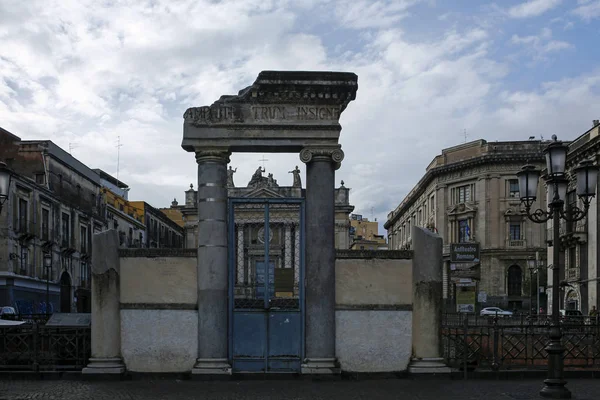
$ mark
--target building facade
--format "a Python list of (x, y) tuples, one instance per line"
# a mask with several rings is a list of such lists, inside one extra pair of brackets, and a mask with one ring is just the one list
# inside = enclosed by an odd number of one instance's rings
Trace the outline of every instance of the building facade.
[[(536, 286), (537, 278), (528, 270), (527, 261), (535, 258), (537, 252), (545, 260), (546, 250), (546, 227), (529, 221), (521, 210), (519, 191), (516, 173), (527, 163), (541, 167), (545, 164), (542, 153), (543, 143), (536, 140), (516, 142), (489, 142), (478, 140), (442, 150), (426, 168), (426, 173), (398, 206), (390, 213), (384, 226), (387, 231), (390, 249), (411, 249), (411, 230), (413, 226), (425, 227), (439, 234), (444, 239), (444, 288), (443, 293), (448, 309), (466, 312), (474, 312), (482, 307), (495, 306), (528, 311), (532, 307), (538, 307), (531, 300), (540, 289)], [(467, 262), (456, 259), (456, 252), (451, 252), (452, 244), (467, 244), (478, 253)], [(545, 190), (541, 184), (537, 191), (541, 193)], [(545, 295), (540, 306), (545, 307)]]
[(130, 201), (129, 205), (135, 209), (138, 215), (142, 220), (146, 228), (144, 237), (145, 241), (142, 247), (153, 248), (185, 248), (184, 232), (183, 228), (158, 209), (143, 201)]
[[(0, 156), (13, 172), (9, 193), (9, 198), (0, 217), (2, 229), (0, 235), (0, 303), (15, 306), (20, 313), (44, 313), (48, 311), (72, 312), (76, 311), (85, 312), (90, 310), (90, 286), (91, 234), (104, 230), (105, 224), (103, 208), (100, 201), (100, 179), (95, 173), (51, 141), (25, 141), (5, 130), (0, 129)], [(52, 265), (49, 269), (44, 267), (44, 254), (52, 255)]]
[(107, 228), (117, 230), (119, 237), (119, 246), (123, 248), (138, 248), (145, 247), (146, 239), (146, 228), (143, 218), (142, 213), (128, 201), (129, 186), (113, 177), (109, 174), (99, 169), (93, 169), (99, 175), (102, 186), (101, 195), (102, 201), (105, 206), (105, 215)]
[(350, 232), (351, 244), (350, 249), (355, 250), (384, 250), (388, 248), (385, 236), (378, 233), (378, 229), (379, 225), (376, 219), (373, 222), (359, 214), (350, 214)]
[[(263, 177), (263, 181), (255, 182), (249, 182), (247, 186), (235, 186), (232, 181), (228, 188), (228, 197), (233, 198), (245, 197), (250, 198), (268, 197), (291, 198), (304, 198), (306, 190), (299, 186), (279, 186), (270, 173), (270, 179)], [(354, 210), (354, 206), (350, 204), (349, 199), (350, 189), (344, 186), (343, 180), (339, 187), (334, 189), (335, 203), (335, 249), (350, 249), (352, 244), (351, 233), (350, 213)], [(197, 192), (190, 183), (190, 189), (185, 192), (185, 205), (181, 206), (173, 203), (168, 215), (173, 215), (173, 220), (183, 222), (185, 233), (185, 248), (197, 248), (197, 228), (198, 224), (197, 205)], [(179, 211), (182, 217), (178, 216)], [(296, 185), (301, 185), (299, 181)]]
[[(598, 251), (600, 225), (599, 227), (600, 204), (598, 200), (598, 185), (595, 196), (591, 201), (587, 216), (583, 219), (572, 223), (561, 219), (560, 232), (560, 260), (558, 260), (560, 269), (560, 281), (566, 283), (560, 289), (560, 309), (567, 309), (580, 310), (586, 316), (594, 305), (598, 310), (600, 306), (598, 295), (600, 291), (600, 255)], [(594, 120), (590, 129), (569, 144), (566, 167), (566, 173), (569, 177), (569, 184), (565, 206), (566, 211), (575, 206), (584, 209), (583, 203), (576, 196), (576, 175), (573, 171), (581, 161), (592, 160), (597, 164), (600, 160), (600, 124), (598, 120)], [(548, 277), (548, 297), (551, 302), (553, 287), (551, 273)], [(548, 254), (549, 265), (554, 262), (552, 253), (553, 247), (548, 247)], [(549, 236), (553, 230), (552, 221), (548, 221), (548, 227)]]

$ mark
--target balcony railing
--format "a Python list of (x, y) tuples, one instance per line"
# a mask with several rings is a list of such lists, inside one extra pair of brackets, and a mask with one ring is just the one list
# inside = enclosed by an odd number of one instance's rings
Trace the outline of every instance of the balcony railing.
[(526, 246), (526, 241), (525, 239), (515, 240), (510, 239), (506, 241), (506, 246), (508, 247), (512, 247), (525, 248)]
[(16, 223), (14, 227), (14, 231), (20, 234), (28, 234), (35, 235), (35, 225), (34, 225), (32, 220), (26, 217), (20, 217), (16, 219)]

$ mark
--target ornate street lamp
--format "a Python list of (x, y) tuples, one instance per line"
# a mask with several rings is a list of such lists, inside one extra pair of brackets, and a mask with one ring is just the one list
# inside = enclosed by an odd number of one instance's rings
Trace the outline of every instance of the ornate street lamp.
[(521, 202), (525, 207), (526, 213), (529, 219), (536, 223), (545, 223), (552, 218), (553, 226), (552, 307), (552, 321), (549, 334), (550, 342), (546, 349), (548, 353), (548, 377), (544, 382), (545, 386), (539, 391), (542, 397), (562, 399), (571, 398), (571, 392), (565, 387), (566, 383), (563, 374), (563, 358), (564, 348), (561, 342), (562, 336), (559, 317), (559, 264), (560, 250), (559, 246), (560, 238), (559, 226), (561, 218), (570, 221), (581, 220), (586, 216), (591, 200), (595, 195), (598, 173), (598, 167), (589, 161), (582, 162), (575, 170), (577, 182), (577, 194), (584, 206), (583, 210), (573, 205), (566, 213), (564, 207), (568, 183), (565, 173), (566, 158), (568, 147), (552, 135), (553, 140), (544, 151), (546, 158), (548, 174), (544, 178), (552, 198), (547, 209), (539, 209), (532, 211), (531, 207), (535, 201), (540, 172), (530, 165), (524, 166), (518, 174)]
[(48, 252), (44, 253), (43, 259), (44, 263), (44, 267), (46, 270), (47, 283), (46, 288), (46, 314), (50, 314), (50, 304), (49, 287), (49, 283), (51, 278), (52, 268), (52, 252), (51, 250)]
[(11, 171), (4, 162), (0, 162), (0, 214), (4, 204), (8, 198), (9, 194), (10, 183), (12, 174)]
[(532, 290), (534, 285), (533, 284), (533, 275), (537, 268), (536, 261), (535, 259), (529, 259), (527, 260), (527, 264), (530, 274), (530, 287), (529, 292), (530, 302), (529, 306), (530, 310), (529, 314), (531, 318), (533, 315), (532, 308), (533, 310), (533, 297)]

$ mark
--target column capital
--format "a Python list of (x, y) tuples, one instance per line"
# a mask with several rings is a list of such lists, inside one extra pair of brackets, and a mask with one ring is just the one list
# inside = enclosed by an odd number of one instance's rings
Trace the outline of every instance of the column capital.
[(195, 150), (195, 157), (198, 164), (206, 162), (221, 163), (227, 164), (230, 160), (231, 151), (227, 148), (203, 148)]
[(344, 158), (344, 153), (341, 149), (340, 145), (335, 146), (324, 146), (306, 147), (301, 150), (299, 156), (300, 160), (304, 163), (308, 163), (314, 161), (329, 161), (335, 163), (337, 170), (341, 166), (341, 162)]

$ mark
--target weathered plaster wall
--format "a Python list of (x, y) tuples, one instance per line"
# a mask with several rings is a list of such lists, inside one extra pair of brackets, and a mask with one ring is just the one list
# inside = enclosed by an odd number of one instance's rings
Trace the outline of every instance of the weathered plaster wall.
[[(336, 340), (336, 353), (342, 370), (350, 372), (393, 372), (406, 370), (411, 357), (412, 293), (412, 264), (410, 252), (373, 251), (338, 251), (336, 261), (336, 311), (335, 318)], [(191, 252), (180, 251), (179, 255), (156, 251), (151, 257), (136, 255), (130, 250), (121, 250), (120, 264), (121, 276), (121, 309), (120, 313), (121, 333), (121, 353), (128, 370), (134, 372), (186, 372), (192, 369), (197, 358), (198, 338), (196, 259)]]
[(406, 370), (411, 356), (411, 341), (412, 311), (394, 310), (338, 310), (336, 312), (336, 354), (342, 370), (348, 372), (397, 372)]
[(338, 259), (336, 261), (336, 302), (337, 306), (356, 305), (407, 305), (412, 303), (412, 263), (410, 259), (382, 259), (378, 258), (368, 259)]
[(161, 303), (195, 305), (197, 301), (197, 284), (196, 257), (140, 257), (130, 258), (121, 258), (121, 303), (132, 304), (163, 304)]
[(121, 329), (121, 351), (127, 370), (134, 372), (190, 372), (196, 360), (198, 348), (198, 334), (196, 249), (120, 249), (121, 281), (121, 309), (120, 313)]
[(122, 354), (127, 370), (134, 372), (187, 372), (191, 370), (196, 360), (198, 345), (197, 338), (198, 323), (197, 310), (149, 310), (127, 309), (121, 311), (122, 347)]
[(373, 251), (357, 252), (338, 252), (336, 262), (336, 355), (343, 371), (352, 372), (396, 372), (406, 370), (411, 357), (412, 325), (412, 260), (407, 258), (413, 255), (409, 252)]

